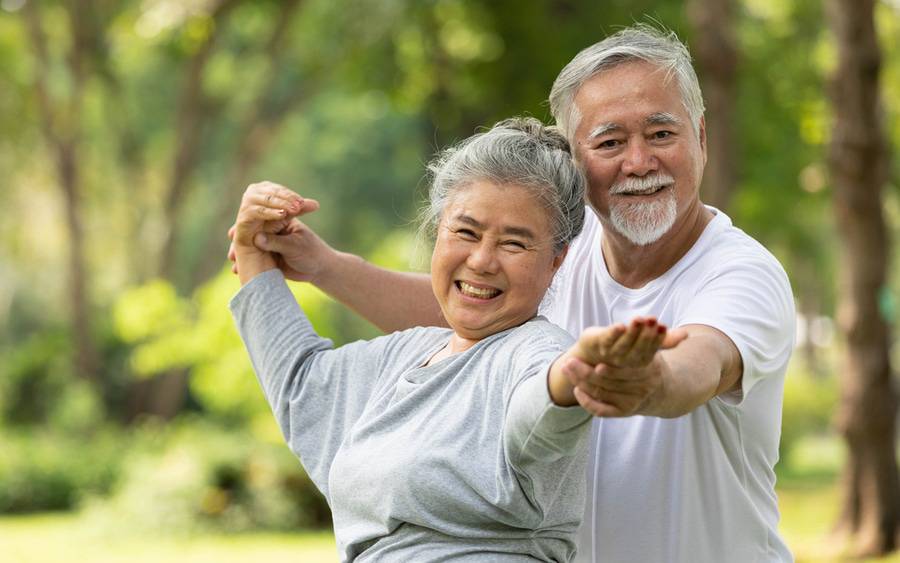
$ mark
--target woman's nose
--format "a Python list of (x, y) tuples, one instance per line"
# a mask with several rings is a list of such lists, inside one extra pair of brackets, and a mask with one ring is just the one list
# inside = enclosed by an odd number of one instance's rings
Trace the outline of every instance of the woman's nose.
[(482, 273), (495, 273), (497, 266), (497, 262), (496, 249), (494, 245), (485, 241), (481, 241), (471, 249), (467, 261), (467, 265), (472, 271)]

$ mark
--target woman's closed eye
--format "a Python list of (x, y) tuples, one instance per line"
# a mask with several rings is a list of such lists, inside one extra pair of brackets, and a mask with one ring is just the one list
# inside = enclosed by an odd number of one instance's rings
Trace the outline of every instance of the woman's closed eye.
[(512, 250), (527, 250), (528, 246), (524, 242), (516, 240), (507, 240), (502, 242), (502, 245), (506, 248)]
[(470, 229), (465, 228), (453, 229), (453, 233), (465, 240), (471, 240), (473, 241), (479, 239), (475, 232)]

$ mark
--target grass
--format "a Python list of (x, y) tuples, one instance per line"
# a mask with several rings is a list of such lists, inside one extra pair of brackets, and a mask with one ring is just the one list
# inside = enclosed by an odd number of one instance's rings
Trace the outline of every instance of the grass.
[(333, 538), (330, 532), (312, 532), (292, 534), (271, 534), (205, 535), (177, 538), (130, 536), (110, 536), (99, 529), (92, 528), (88, 520), (77, 514), (52, 514), (0, 518), (0, 558), (5, 563), (43, 563), (61, 561), (72, 561), (92, 563), (160, 563), (245, 563), (249, 561), (261, 561), (267, 563), (335, 563), (337, 559)]
[[(80, 514), (65, 513), (0, 518), (0, 559), (4, 563), (40, 563), (64, 560), (104, 563), (127, 561), (131, 563), (232, 563), (252, 561), (280, 562), (332, 563), (337, 561), (333, 537), (329, 532), (309, 532), (286, 534), (259, 533), (227, 535), (208, 534), (189, 537), (148, 537), (135, 534), (112, 536), (92, 519)], [(836, 519), (839, 507), (839, 491), (836, 474), (844, 458), (840, 443), (833, 438), (825, 437), (819, 439), (805, 439), (792, 454), (790, 471), (782, 470), (777, 489), (782, 517), (780, 529), (799, 563), (824, 563), (843, 560), (834, 555), (828, 540), (828, 532)], [(882, 563), (900, 563), (900, 552), (890, 557), (867, 560)]]

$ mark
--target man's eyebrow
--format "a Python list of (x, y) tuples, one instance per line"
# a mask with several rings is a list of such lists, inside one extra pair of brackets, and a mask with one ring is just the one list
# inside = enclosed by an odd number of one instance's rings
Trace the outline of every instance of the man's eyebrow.
[(644, 120), (647, 125), (682, 125), (682, 120), (673, 114), (668, 112), (657, 112), (650, 115)]
[(611, 132), (621, 129), (621, 127), (618, 123), (608, 122), (600, 125), (591, 130), (588, 136), (589, 139), (593, 139)]
[[(509, 226), (503, 228), (503, 233), (509, 235), (517, 236), (528, 239), (532, 241), (536, 239), (535, 234), (529, 229), (525, 227)], [(479, 229), (483, 229), (486, 227), (483, 224), (472, 217), (463, 213), (454, 216), (453, 220), (461, 222), (470, 225)]]

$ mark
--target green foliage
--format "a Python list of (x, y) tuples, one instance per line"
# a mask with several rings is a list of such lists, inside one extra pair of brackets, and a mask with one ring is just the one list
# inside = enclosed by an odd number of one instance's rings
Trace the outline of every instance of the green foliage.
[(53, 408), (55, 400), (64, 391), (72, 376), (66, 361), (69, 351), (68, 335), (64, 331), (54, 330), (32, 335), (6, 353), (4, 361), (0, 363), (0, 419), (13, 424), (33, 424), (46, 421)]
[(260, 442), (246, 431), (228, 431), (202, 420), (184, 420), (168, 426), (147, 425), (135, 432), (128, 448), (121, 481), (114, 494), (108, 501), (98, 502), (90, 508), (95, 517), (111, 528), (184, 534), (201, 530), (244, 531), (255, 529), (284, 530), (324, 526), (330, 524), (330, 513), (324, 500), (304, 473), (297, 460), (284, 444)]
[[(224, 269), (217, 276), (201, 287), (188, 299), (180, 298), (170, 283), (158, 279), (128, 290), (120, 296), (113, 309), (115, 331), (119, 337), (133, 346), (130, 363), (134, 373), (144, 377), (151, 377), (184, 367), (190, 370), (190, 387), (194, 396), (204, 409), (222, 419), (250, 421), (257, 417), (267, 420), (271, 417), (242, 343), (235, 328), (227, 303), (240, 287), (237, 277)], [(292, 290), (313, 324), (323, 335), (335, 334), (332, 322), (333, 304), (322, 292), (308, 284), (292, 284)]]
[(52, 510), (73, 509), (88, 495), (107, 494), (118, 476), (121, 452), (118, 433), (108, 432), (95, 433), (87, 437), (44, 432), (7, 432), (0, 433), (0, 513), (19, 513)]
[(827, 434), (830, 430), (831, 417), (837, 403), (838, 395), (837, 385), (834, 376), (816, 376), (801, 368), (795, 359), (785, 379), (783, 414), (780, 448), (780, 464), (790, 468), (792, 459), (791, 454), (800, 439), (806, 436)]

